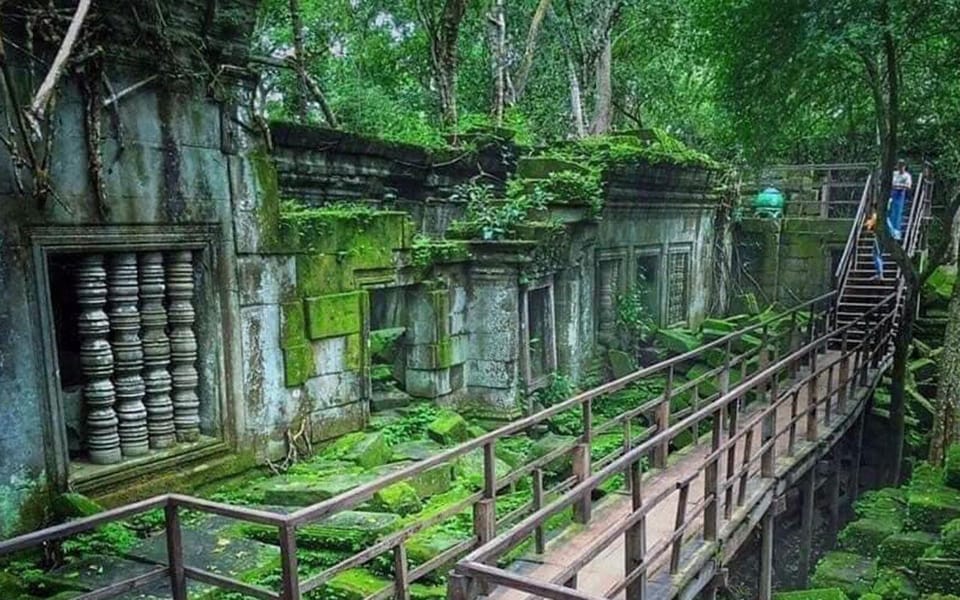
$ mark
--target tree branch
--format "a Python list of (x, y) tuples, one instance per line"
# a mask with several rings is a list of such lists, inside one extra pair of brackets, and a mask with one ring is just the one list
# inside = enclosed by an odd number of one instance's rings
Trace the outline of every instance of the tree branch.
[(92, 0), (79, 0), (77, 7), (61, 45), (47, 74), (36, 94), (30, 106), (26, 110), (26, 116), (35, 136), (39, 138), (41, 134), (39, 124), (44, 119), (44, 112), (54, 89), (61, 77), (90, 7)]

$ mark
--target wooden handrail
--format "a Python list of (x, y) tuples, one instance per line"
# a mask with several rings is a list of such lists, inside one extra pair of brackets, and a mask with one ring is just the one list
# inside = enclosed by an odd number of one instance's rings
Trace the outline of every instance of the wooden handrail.
[[(461, 563), (489, 563), (520, 541), (524, 539), (544, 521), (570, 506), (590, 493), (610, 477), (625, 470), (631, 463), (639, 460), (661, 442), (678, 434), (705, 419), (713, 417), (731, 403), (736, 401), (748, 392), (766, 383), (812, 353), (818, 352), (839, 335), (844, 335), (856, 325), (884, 309), (890, 309), (897, 294), (891, 294), (851, 323), (830, 331), (764, 370), (749, 381), (742, 383), (715, 401), (626, 453), (618, 459), (582, 482), (565, 495), (522, 521), (518, 525), (467, 555)], [(877, 320), (870, 332), (880, 331), (893, 314), (891, 309), (886, 316)], [(788, 391), (782, 394), (782, 402), (788, 400), (792, 394)], [(860, 350), (847, 348), (848, 356)], [(866, 345), (869, 336), (859, 343), (862, 348)], [(819, 375), (820, 371), (814, 370), (814, 376)], [(867, 368), (868, 363), (864, 362), (863, 368)]]
[[(700, 357), (712, 349), (726, 349), (746, 335), (762, 330), (766, 344), (770, 342), (767, 335), (769, 324), (791, 319), (791, 337), (794, 329), (800, 326), (797, 315), (808, 312), (819, 319), (818, 307), (826, 314), (827, 306), (836, 296), (836, 292), (829, 292), (687, 352), (675, 356), (573, 397), (528, 417), (506, 424), (498, 429), (333, 498), (287, 514), (231, 505), (179, 494), (166, 494), (104, 512), (94, 516), (47, 528), (0, 543), (0, 556), (40, 545), (159, 508), (165, 511), (165, 524), (172, 542), (169, 570), (176, 600), (181, 600), (177, 590), (185, 589), (185, 580), (192, 579), (232, 590), (246, 590), (256, 596), (270, 597), (271, 592), (226, 577), (183, 565), (183, 551), (179, 537), (178, 509), (188, 509), (274, 527), (279, 531), (283, 570), (282, 588), (278, 596), (294, 600), (309, 590), (315, 589), (337, 573), (367, 561), (399, 544), (426, 524), (413, 524), (393, 534), (388, 539), (301, 583), (296, 568), (296, 527), (354, 507), (384, 488), (481, 448), (485, 449), (485, 470), (493, 493), (537, 469), (548, 456), (515, 469), (506, 477), (498, 479), (495, 475), (492, 448), (497, 440), (523, 431), (571, 408), (584, 408), (584, 418), (590, 423), (587, 409), (594, 398), (619, 391), (649, 376), (672, 371), (675, 366)], [(715, 368), (697, 379), (665, 392), (644, 405), (647, 413), (668, 402), (671, 396), (696, 386), (714, 373)], [(762, 350), (754, 349), (728, 359), (722, 371), (741, 364)], [(407, 574), (410, 582), (431, 572), (423, 565)], [(473, 505), (486, 496), (479, 492), (468, 498)], [(665, 426), (652, 437), (664, 440), (662, 434), (671, 429)], [(612, 453), (602, 459), (604, 463), (617, 463)], [(631, 408), (628, 419), (642, 413)], [(590, 437), (592, 428), (585, 426), (585, 436)], [(457, 508), (467, 509), (466, 498)], [(443, 565), (431, 561), (431, 570)], [(557, 449), (560, 456), (572, 449)], [(465, 551), (473, 542), (458, 547)], [(618, 422), (624, 421), (621, 415), (613, 419)], [(559, 487), (577, 482), (575, 478)], [(690, 421), (687, 415), (680, 422)], [(649, 438), (640, 445), (651, 442)]]
[(837, 268), (835, 275), (838, 279), (840, 294), (842, 297), (842, 292), (845, 285), (849, 264), (856, 253), (856, 248), (864, 221), (866, 214), (873, 177), (872, 172), (866, 179), (857, 212), (852, 224), (845, 249)]

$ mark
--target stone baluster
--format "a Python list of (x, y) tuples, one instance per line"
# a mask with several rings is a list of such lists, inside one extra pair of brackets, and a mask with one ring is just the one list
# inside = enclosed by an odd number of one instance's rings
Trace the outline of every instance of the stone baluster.
[(600, 277), (598, 295), (598, 324), (599, 342), (605, 344), (613, 343), (616, 330), (616, 299), (618, 267), (618, 261), (612, 260), (606, 260), (599, 263)]
[(141, 373), (143, 366), (143, 351), (140, 335), (140, 314), (138, 308), (138, 274), (136, 253), (117, 253), (109, 256), (107, 276), (110, 324), (114, 364), (114, 380), (121, 451), (125, 457), (143, 456), (149, 452), (147, 421), (147, 411), (144, 404), (145, 386)]
[(167, 313), (164, 305), (165, 289), (165, 278), (162, 253), (158, 252), (148, 252), (141, 255), (139, 268), (140, 306), (144, 363), (145, 400), (150, 447), (156, 449), (167, 448), (175, 444), (174, 411), (170, 394), (172, 386), (169, 370), (170, 362), (170, 343), (166, 333)]
[(193, 304), (194, 282), (192, 252), (188, 250), (167, 252), (166, 259), (167, 294), (171, 352), (174, 417), (177, 440), (183, 442), (196, 441), (200, 436), (199, 401), (196, 389), (198, 384), (198, 375), (195, 365), (197, 357), (197, 343), (193, 329), (195, 321), (195, 312)]
[(109, 339), (110, 324), (105, 309), (107, 294), (106, 275), (101, 254), (82, 256), (77, 267), (75, 281), (79, 313), (77, 326), (81, 340), (80, 359), (84, 382), (83, 392), (86, 430), (86, 442), (91, 462), (98, 464), (111, 464), (120, 462), (122, 458), (118, 428), (118, 418), (114, 409), (115, 393), (111, 377), (113, 373), (113, 356)]

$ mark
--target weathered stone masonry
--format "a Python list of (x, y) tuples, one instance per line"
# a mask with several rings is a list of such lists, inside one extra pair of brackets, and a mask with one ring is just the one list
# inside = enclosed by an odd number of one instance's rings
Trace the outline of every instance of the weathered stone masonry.
[[(0, 537), (36, 524), (51, 493), (71, 488), (113, 503), (161, 491), (183, 489), (285, 453), (288, 433), (301, 431), (317, 442), (363, 427), (372, 410), (409, 397), (429, 400), (493, 419), (512, 419), (528, 409), (526, 397), (558, 370), (577, 379), (611, 327), (613, 304), (643, 276), (654, 282), (653, 308), (661, 324), (700, 322), (711, 302), (716, 200), (709, 171), (643, 166), (608, 174), (604, 209), (598, 220), (583, 206), (550, 206), (549, 215), (564, 224), (559, 239), (545, 237), (549, 228), (531, 226), (524, 240), (496, 242), (465, 241), (425, 265), (414, 260), (417, 233), (441, 234), (464, 209), (449, 197), (455, 186), (479, 177), (500, 188), (513, 172), (535, 179), (543, 164), (516, 162), (521, 150), (503, 143), (473, 152), (435, 152), (348, 135), (275, 124), (272, 156), (254, 132), (246, 106), (247, 82), (234, 80), (235, 100), (224, 102), (148, 84), (115, 105), (123, 130), (123, 149), (114, 129), (104, 130), (104, 207), (98, 207), (91, 190), (79, 91), (68, 85), (57, 105), (52, 181), (59, 199), (42, 209), (15, 194), (8, 156), (0, 160), (0, 404)], [(118, 89), (142, 80), (149, 67), (107, 62), (107, 74)], [(332, 204), (341, 200), (361, 201), (373, 211), (353, 211)], [(243, 63), (238, 45), (218, 59)], [(200, 26), (187, 5), (178, 21)]]

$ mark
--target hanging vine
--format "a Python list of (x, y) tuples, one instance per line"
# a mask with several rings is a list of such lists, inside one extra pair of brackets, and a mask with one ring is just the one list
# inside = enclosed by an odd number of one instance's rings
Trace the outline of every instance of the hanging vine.
[[(122, 99), (148, 86), (191, 94), (200, 89), (219, 102), (230, 101), (227, 91), (233, 88), (225, 81), (222, 54), (229, 50), (233, 32), (248, 31), (254, 19), (255, 2), (239, 2), (223, 8), (217, 0), (209, 0), (201, 7), (196, 28), (191, 25), (189, 7), (160, 0), (132, 0), (106, 8), (106, 3), (96, 5), (90, 0), (78, 0), (75, 8), (64, 9), (47, 0), (29, 0), (13, 3), (0, 0), (0, 73), (3, 87), (1, 96), (9, 122), (1, 128), (0, 143), (6, 149), (13, 167), (15, 188), (21, 197), (32, 197), (37, 208), (44, 210), (52, 197), (72, 213), (72, 207), (64, 205), (51, 184), (49, 169), (55, 129), (52, 120), (56, 99), (66, 81), (75, 82), (81, 97), (88, 173), (93, 199), (101, 221), (109, 217), (104, 177), (103, 140), (103, 109), (113, 111), (112, 125), (122, 153), (124, 135), (117, 105)], [(149, 62), (152, 74), (123, 89), (115, 90), (106, 72), (106, 56), (119, 57), (121, 62)], [(26, 77), (15, 77), (8, 53), (17, 53), (16, 68), (27, 72)], [(34, 92), (33, 71), (40, 69), (47, 74)], [(227, 42), (210, 38), (215, 23)]]

